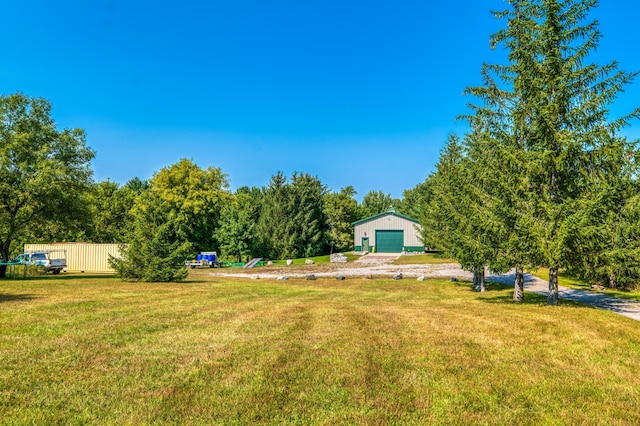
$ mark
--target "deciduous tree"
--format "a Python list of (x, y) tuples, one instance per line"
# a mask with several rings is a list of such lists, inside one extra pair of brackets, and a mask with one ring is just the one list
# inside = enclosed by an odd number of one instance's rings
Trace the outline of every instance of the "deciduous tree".
[[(44, 234), (54, 239), (59, 234), (75, 227), (86, 217), (86, 207), (82, 195), (89, 187), (92, 177), (90, 162), (95, 153), (86, 145), (84, 131), (78, 128), (58, 130), (51, 113), (52, 106), (46, 99), (32, 98), (22, 94), (0, 96), (0, 258), (6, 262), (14, 248), (14, 243), (29, 238), (40, 240)], [(6, 267), (0, 265), (0, 277), (5, 275)]]
[(327, 241), (331, 248), (331, 252), (344, 250), (353, 247), (353, 238), (354, 228), (352, 223), (358, 220), (359, 212), (358, 202), (355, 198), (356, 192), (352, 186), (348, 186), (337, 192), (330, 192), (325, 195), (324, 200), (324, 212), (327, 222)]

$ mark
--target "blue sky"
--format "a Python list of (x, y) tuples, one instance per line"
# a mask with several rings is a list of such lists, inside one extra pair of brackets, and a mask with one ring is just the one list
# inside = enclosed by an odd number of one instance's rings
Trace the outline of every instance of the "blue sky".
[[(98, 152), (93, 164), (96, 180), (110, 179), (122, 184), (133, 177), (150, 178), (154, 172), (183, 158), (191, 158), (201, 167), (216, 166), (229, 175), (232, 190), (241, 186), (263, 186), (278, 169), (289, 175), (295, 171), (311, 173), (335, 191), (352, 184), (361, 198), (368, 190), (381, 190), (397, 197), (423, 180), (433, 169), (448, 133), (464, 131), (464, 124), (454, 120), (471, 100), (461, 95), (466, 86), (478, 84), (482, 62), (501, 62), (504, 52), (489, 49), (489, 36), (503, 25), (488, 13), (506, 7), (502, 0), (450, 0), (446, 2), (353, 0), (190, 1), (47, 1), (21, 0), (0, 5), (0, 30), (4, 39), (0, 71), (0, 94), (18, 92), (51, 100), (58, 127), (80, 127), (87, 131), (87, 143)], [(605, 0), (591, 15), (599, 20), (603, 38), (593, 58), (602, 64), (616, 59), (624, 71), (640, 71), (639, 36), (636, 28), (640, 2)], [(614, 114), (628, 113), (640, 104), (640, 81), (635, 82), (613, 107)], [(640, 122), (625, 130), (630, 137), (640, 137)]]

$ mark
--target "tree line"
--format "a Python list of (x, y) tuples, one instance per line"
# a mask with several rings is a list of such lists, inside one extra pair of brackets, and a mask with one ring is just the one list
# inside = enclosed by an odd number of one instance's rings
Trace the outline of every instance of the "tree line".
[[(229, 177), (218, 167), (201, 168), (188, 158), (157, 171), (148, 181), (134, 178), (122, 185), (109, 180), (94, 182), (90, 163), (96, 154), (86, 143), (82, 129), (58, 129), (51, 114), (52, 106), (48, 100), (18, 94), (0, 96), (0, 232), (0, 257), (4, 263), (21, 252), (24, 243), (79, 242), (126, 244), (126, 261), (114, 262), (119, 275), (151, 281), (172, 281), (185, 277), (184, 261), (202, 251), (217, 251), (223, 258), (238, 261), (251, 257), (274, 259), (309, 257), (350, 249), (353, 245), (353, 222), (394, 208), (411, 215), (411, 190), (406, 192), (408, 198), (399, 200), (381, 191), (369, 191), (358, 204), (354, 187), (347, 186), (339, 191), (330, 191), (318, 177), (296, 172), (290, 178), (278, 171), (264, 187), (243, 187), (233, 191), (229, 190)], [(7, 266), (0, 266), (0, 276), (4, 276)]]

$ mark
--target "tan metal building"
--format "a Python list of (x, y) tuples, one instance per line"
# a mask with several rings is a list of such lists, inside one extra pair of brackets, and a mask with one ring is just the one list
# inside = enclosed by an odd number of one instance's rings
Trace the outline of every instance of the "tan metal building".
[(116, 257), (120, 257), (119, 244), (113, 244), (72, 243), (54, 243), (52, 244), (25, 244), (24, 249), (25, 253), (37, 251), (62, 250), (66, 251), (67, 267), (67, 271), (72, 272), (107, 273), (111, 273), (115, 271), (109, 267), (108, 261), (109, 255)]
[(389, 211), (354, 222), (354, 243), (355, 251), (366, 252), (383, 252), (390, 253), (413, 252), (421, 252), (425, 250), (424, 245), (420, 238), (420, 233), (421, 229), (418, 220), (397, 213), (393, 207)]

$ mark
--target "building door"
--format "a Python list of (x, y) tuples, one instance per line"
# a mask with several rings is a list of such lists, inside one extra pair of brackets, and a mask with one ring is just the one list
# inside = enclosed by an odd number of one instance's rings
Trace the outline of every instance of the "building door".
[(363, 237), (362, 240), (362, 252), (369, 252), (370, 248), (369, 243), (369, 237)]
[(404, 230), (376, 230), (376, 237), (375, 244), (376, 252), (381, 253), (400, 253), (403, 251), (404, 241)]

